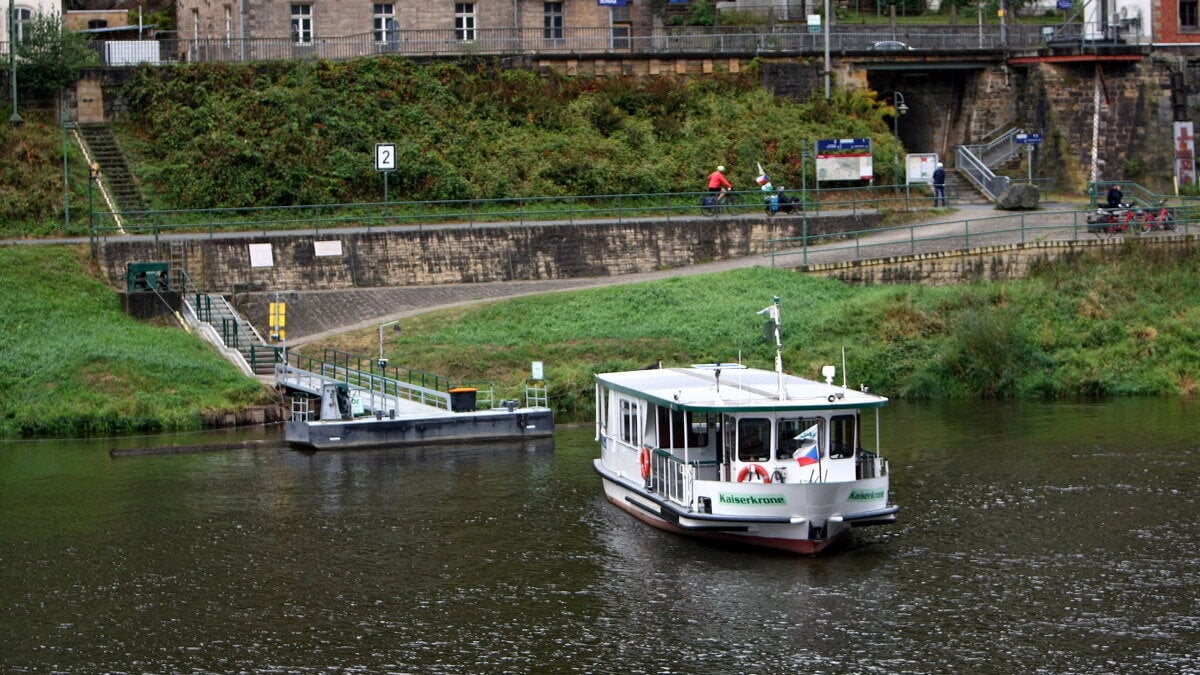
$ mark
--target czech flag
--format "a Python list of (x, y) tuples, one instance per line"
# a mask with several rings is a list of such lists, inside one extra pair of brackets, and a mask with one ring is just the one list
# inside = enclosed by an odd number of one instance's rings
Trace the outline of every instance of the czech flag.
[(820, 459), (819, 449), (816, 444), (811, 444), (805, 452), (797, 457), (798, 462), (800, 467), (808, 466), (810, 465), (819, 463)]
[(759, 174), (756, 180), (757, 184), (761, 186), (768, 185), (770, 181), (769, 177), (761, 165), (761, 163), (757, 164)]

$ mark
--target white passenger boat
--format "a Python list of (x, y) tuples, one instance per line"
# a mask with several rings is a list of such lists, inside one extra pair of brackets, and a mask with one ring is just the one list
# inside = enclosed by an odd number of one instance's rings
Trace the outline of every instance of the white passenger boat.
[(852, 527), (895, 523), (898, 507), (890, 503), (889, 465), (879, 452), (879, 411), (888, 399), (834, 384), (835, 367), (823, 367), (824, 383), (783, 374), (779, 330), (779, 298), (761, 313), (768, 313), (776, 344), (775, 372), (733, 364), (709, 364), (600, 374), (596, 376), (596, 433), (602, 453), (594, 462), (609, 501), (650, 525), (669, 531), (807, 554), (816, 554), (842, 539)]

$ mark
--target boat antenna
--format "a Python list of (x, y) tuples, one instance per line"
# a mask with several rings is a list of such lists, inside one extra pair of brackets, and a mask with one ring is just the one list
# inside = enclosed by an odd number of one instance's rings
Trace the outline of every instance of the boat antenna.
[(842, 370), (843, 376), (842, 393), (841, 397), (844, 397), (847, 386), (847, 377), (845, 348), (843, 345), (842, 350)]
[(779, 400), (785, 400), (785, 393), (783, 385), (782, 354), (782, 349), (780, 329), (780, 300), (779, 296), (773, 296), (773, 304), (761, 310), (756, 314), (768, 314), (769, 318), (764, 327), (764, 332), (772, 333), (776, 345), (775, 366), (777, 377), (777, 395)]

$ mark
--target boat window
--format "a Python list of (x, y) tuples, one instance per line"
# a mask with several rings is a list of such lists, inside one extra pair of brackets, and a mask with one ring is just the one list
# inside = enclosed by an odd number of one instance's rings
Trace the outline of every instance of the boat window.
[(738, 420), (737, 428), (738, 432), (737, 446), (738, 452), (737, 456), (739, 461), (748, 462), (761, 462), (770, 459), (771, 429), (771, 420), (763, 418), (743, 418)]
[(829, 456), (833, 458), (849, 458), (854, 456), (857, 445), (859, 415), (838, 415), (830, 419), (830, 433)]
[(621, 399), (619, 408), (620, 412), (620, 441), (633, 445), (639, 444), (638, 436), (640, 427), (638, 415), (638, 406), (636, 401), (628, 399)]
[(708, 446), (709, 421), (706, 413), (694, 414), (689, 411), (674, 411), (664, 407), (657, 407), (658, 446), (662, 448), (696, 448)]
[[(809, 455), (811, 459), (819, 458), (822, 445), (822, 431), (825, 421), (819, 417), (801, 418), (780, 419), (779, 424), (779, 440), (776, 459), (799, 459), (801, 455)], [(812, 456), (812, 449), (816, 447), (816, 455)]]

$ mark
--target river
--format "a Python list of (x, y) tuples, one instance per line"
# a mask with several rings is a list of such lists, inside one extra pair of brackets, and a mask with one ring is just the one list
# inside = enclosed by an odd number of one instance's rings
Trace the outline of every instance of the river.
[(894, 403), (884, 410), (884, 431), (901, 521), (895, 527), (859, 529), (836, 553), (815, 558), (729, 548), (652, 530), (605, 502), (590, 460), (597, 454), (590, 427), (559, 430), (553, 440), (525, 446), (304, 453), (279, 445), (218, 452), (109, 458), (109, 448), (226, 441), (229, 433), (93, 441), (11, 442), (0, 444), (0, 671), (7, 673), (189, 672), (512, 673), (1200, 673), (1200, 403), (1172, 398), (1098, 402), (982, 402)]

